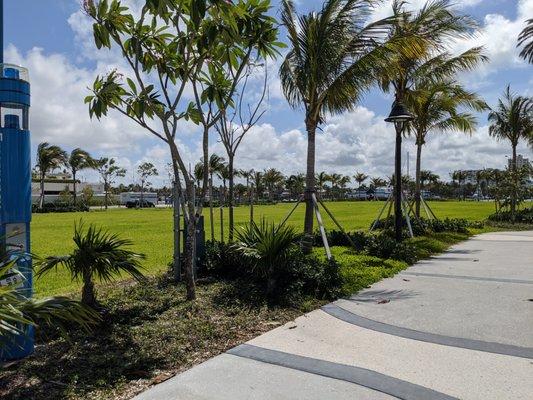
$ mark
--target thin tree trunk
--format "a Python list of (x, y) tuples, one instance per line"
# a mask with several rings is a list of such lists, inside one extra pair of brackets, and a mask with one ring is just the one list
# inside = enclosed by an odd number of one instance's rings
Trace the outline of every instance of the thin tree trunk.
[(44, 203), (44, 199), (45, 195), (44, 193), (44, 189), (45, 181), (44, 183), (45, 177), (45, 173), (41, 172), (40, 183), (40, 189), (41, 193), (40, 197), (39, 206), (40, 209), (43, 209)]
[(213, 176), (212, 172), (210, 172), (209, 181), (209, 198), (210, 218), (211, 237), (211, 241), (214, 242), (215, 241), (214, 226), (214, 222), (213, 201)]
[(304, 225), (304, 234), (308, 236), (308, 240), (304, 240), (302, 248), (305, 254), (309, 254), (312, 250), (312, 242), (310, 239), (313, 233), (313, 223), (314, 205), (312, 199), (312, 195), (315, 190), (315, 142), (316, 122), (309, 120), (306, 121), (306, 126), (308, 137), (307, 162), (306, 179), (305, 201), (306, 205)]
[(76, 170), (73, 169), (72, 171), (73, 181), (73, 205), (76, 206), (77, 202), (77, 189), (76, 174)]
[(234, 219), (234, 211), (233, 207), (234, 199), (234, 155), (228, 153), (228, 160), (229, 182), (228, 204), (229, 210), (229, 233), (228, 240), (230, 243), (233, 241)]
[(417, 218), (420, 218), (421, 198), (421, 161), (422, 143), (418, 142), (417, 145), (416, 162), (415, 191), (415, 214)]
[(516, 150), (517, 144), (513, 143), (512, 146), (512, 164), (511, 168), (513, 179), (513, 185), (511, 197), (511, 217), (514, 223), (517, 200), (517, 187), (518, 183), (517, 174), (517, 154)]
[(108, 210), (108, 193), (109, 189), (107, 181), (104, 181), (104, 188), (105, 192), (104, 201), (105, 210)]
[(144, 206), (144, 182), (145, 181), (141, 180), (141, 186), (140, 203), (140, 208), (143, 208)]

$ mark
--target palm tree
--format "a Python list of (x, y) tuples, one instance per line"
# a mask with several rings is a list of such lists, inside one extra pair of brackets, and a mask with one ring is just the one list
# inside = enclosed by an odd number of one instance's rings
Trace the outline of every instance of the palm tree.
[(263, 176), (263, 180), (268, 189), (269, 195), (269, 200), (273, 202), (273, 197), (275, 189), (278, 185), (284, 181), (284, 177), (282, 173), (278, 170), (274, 168), (269, 169), (264, 171)]
[[(375, 80), (375, 71), (385, 63), (389, 50), (380, 44), (390, 20), (382, 20), (366, 25), (371, 9), (371, 2), (364, 0), (326, 0), (320, 11), (297, 16), (292, 0), (283, 0), (281, 16), (282, 23), (288, 32), (290, 48), (279, 70), (283, 92), (292, 108), (304, 108), (305, 114), (305, 124), (308, 138), (306, 184), (306, 207), (304, 227), (305, 234), (311, 236), (313, 232), (313, 207), (312, 196), (315, 191), (315, 136), (318, 125), (324, 122), (325, 115), (339, 113), (353, 109), (362, 94)], [(311, 245), (305, 245), (304, 252), (311, 252)]]
[(126, 248), (132, 245), (132, 241), (125, 239), (120, 239), (117, 235), (109, 233), (101, 228), (91, 225), (85, 230), (83, 222), (75, 224), (74, 235), (73, 239), (75, 246), (73, 253), (63, 256), (51, 256), (37, 262), (37, 277), (41, 276), (61, 266), (66, 267), (73, 280), (81, 280), (83, 284), (82, 291), (82, 304), (94, 308), (98, 305), (94, 285), (94, 278), (107, 283), (119, 277), (119, 274), (124, 273), (128, 274), (138, 281), (142, 281), (144, 277), (140, 270), (142, 268), (140, 262), (146, 256), (134, 252)]
[(517, 155), (516, 150), (518, 143), (521, 139), (528, 140), (532, 134), (533, 128), (533, 99), (523, 96), (518, 96), (511, 91), (508, 85), (503, 97), (498, 102), (498, 106), (489, 113), (488, 119), (490, 123), (489, 134), (499, 140), (509, 140), (512, 147), (512, 158), (511, 169), (515, 187), (511, 195), (511, 214), (514, 216), (517, 200)]
[[(417, 149), (415, 183), (415, 215), (420, 218), (421, 194), (421, 164), (422, 150), (429, 132), (439, 132), (444, 133), (454, 131), (461, 131), (469, 134), (475, 131), (476, 119), (472, 114), (457, 109), (469, 109), (479, 112), (487, 108), (487, 104), (474, 93), (466, 91), (460, 84), (452, 80), (444, 80), (440, 82), (430, 82), (424, 76), (416, 79), (416, 89), (409, 91), (406, 95), (406, 104), (415, 118), (407, 126), (408, 132), (414, 135)], [(476, 52), (480, 61), (485, 58), (476, 50), (466, 56), (472, 59), (465, 64), (470, 67), (475, 65)], [(444, 63), (449, 62), (451, 58), (444, 58), (435, 64), (435, 69)]]
[(0, 259), (0, 282), (4, 282), (0, 287), (0, 355), (4, 350), (3, 346), (13, 340), (13, 336), (24, 335), (28, 325), (36, 326), (42, 324), (63, 328), (76, 324), (84, 329), (88, 330), (101, 319), (97, 313), (77, 301), (67, 297), (27, 298), (26, 289), (20, 287), (17, 281), (12, 278), (20, 274), (17, 268), (17, 263), (23, 255), (5, 254)]
[(68, 161), (68, 157), (66, 152), (58, 146), (50, 144), (46, 142), (43, 142), (38, 145), (37, 152), (37, 162), (36, 166), (39, 172), (40, 190), (39, 208), (43, 208), (45, 197), (45, 189), (44, 191), (45, 180), (47, 173), (67, 163)]
[[(477, 64), (479, 56), (479, 49), (473, 49), (464, 53), (459, 57), (451, 57), (442, 51), (451, 39), (471, 37), (474, 33), (474, 29), (477, 25), (473, 19), (456, 13), (452, 10), (453, 3), (448, 0), (428, 0), (420, 10), (413, 12), (408, 12), (404, 10), (406, 2), (402, 0), (393, 0), (393, 24), (389, 34), (390, 38), (407, 39), (408, 45), (398, 46), (381, 74), (380, 86), (386, 92), (393, 92), (395, 97), (395, 104), (404, 104), (409, 91), (415, 89), (420, 76), (428, 80), (440, 81), (454, 75), (458, 71), (471, 69), (473, 65)], [(396, 123), (395, 170), (398, 180), (394, 182), (395, 198), (395, 235), (397, 242), (402, 240), (401, 229), (402, 214), (401, 205), (401, 157), (402, 135), (404, 127), (404, 123)], [(443, 62), (442, 57), (448, 61)]]
[(358, 190), (362, 189), (361, 188), (362, 183), (368, 179), (369, 177), (369, 176), (361, 172), (357, 172), (354, 176), (355, 181), (358, 183)]
[(263, 192), (263, 184), (264, 180), (263, 173), (256, 171), (253, 175), (252, 179), (253, 183), (255, 199), (256, 203), (258, 201), (261, 196), (262, 198)]
[(264, 218), (260, 224), (252, 223), (238, 230), (236, 234), (236, 249), (253, 262), (256, 269), (256, 274), (267, 281), (267, 295), (272, 299), (276, 290), (276, 269), (281, 270), (285, 257), (298, 236), (293, 227), (286, 225), (277, 225), (273, 223), (267, 223)]
[(75, 206), (77, 202), (77, 181), (76, 176), (78, 172), (84, 169), (93, 168), (94, 162), (92, 158), (88, 152), (79, 148), (77, 148), (72, 150), (67, 161), (67, 165), (70, 169), (72, 174), (73, 184), (73, 202)]
[(197, 190), (200, 190), (203, 181), (204, 175), (204, 165), (202, 161), (196, 163), (194, 167), (193, 174), (197, 186)]
[(529, 19), (526, 26), (520, 34), (518, 40), (518, 46), (524, 46), (520, 53), (520, 57), (526, 60), (530, 63), (533, 63), (533, 19)]
[(375, 189), (381, 187), (385, 186), (388, 183), (383, 178), (379, 177), (374, 177), (376, 178), (371, 178), (371, 187)]
[(344, 175), (340, 177), (340, 178), (338, 181), (338, 186), (339, 186), (341, 190), (341, 194), (342, 194), (344, 198), (344, 195), (347, 184), (351, 182), (350, 176)]
[(315, 178), (316, 184), (320, 195), (321, 194), (323, 193), (325, 188), (325, 184), (330, 181), (330, 177), (329, 176), (325, 171), (321, 171)]
[(459, 186), (460, 192), (460, 198), (465, 199), (464, 186), (463, 184), (467, 177), (467, 172), (462, 170), (456, 170), (451, 173), (452, 180), (457, 182)]
[(292, 175), (287, 178), (286, 182), (287, 190), (289, 190), (291, 197), (292, 198), (296, 198), (300, 196), (303, 192), (305, 185), (305, 175), (303, 174), (299, 174), (295, 175)]

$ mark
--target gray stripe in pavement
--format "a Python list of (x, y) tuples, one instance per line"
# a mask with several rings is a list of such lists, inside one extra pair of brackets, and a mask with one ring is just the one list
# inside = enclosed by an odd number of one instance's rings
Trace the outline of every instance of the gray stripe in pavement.
[(516, 346), (512, 345), (449, 336), (419, 331), (407, 328), (400, 327), (372, 320), (355, 314), (336, 305), (329, 304), (321, 308), (323, 311), (345, 322), (364, 328), (392, 335), (409, 339), (442, 345), (505, 355), (529, 359), (533, 359), (533, 348)]
[(457, 398), (438, 392), (428, 388), (405, 381), (373, 371), (367, 369), (311, 358), (263, 348), (247, 344), (243, 344), (232, 349), (227, 352), (228, 354), (301, 371), (317, 375), (353, 383), (362, 386), (378, 391), (403, 400), (458, 400)]
[(526, 280), (507, 278), (497, 278), (483, 277), (469, 276), (455, 275), (439, 274), (431, 273), (409, 272), (405, 271), (400, 273), (403, 275), (420, 276), (435, 277), (470, 280), (480, 281), (495, 282), (506, 283), (529, 284), (533, 284), (533, 280)]

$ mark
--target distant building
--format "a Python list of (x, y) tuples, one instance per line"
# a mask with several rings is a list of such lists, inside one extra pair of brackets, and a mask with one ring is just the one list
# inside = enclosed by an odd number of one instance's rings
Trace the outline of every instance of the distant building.
[[(56, 201), (60, 198), (61, 194), (67, 191), (72, 195), (74, 194), (74, 181), (70, 175), (66, 173), (59, 173), (57, 174), (50, 174), (45, 178), (44, 185), (45, 203), (52, 203)], [(80, 196), (86, 187), (91, 187), (94, 197), (102, 197), (104, 194), (104, 183), (93, 183), (81, 182), (78, 180), (76, 187), (77, 195)], [(32, 201), (35, 205), (39, 202), (41, 191), (39, 179), (34, 178), (31, 183), (32, 195)]]

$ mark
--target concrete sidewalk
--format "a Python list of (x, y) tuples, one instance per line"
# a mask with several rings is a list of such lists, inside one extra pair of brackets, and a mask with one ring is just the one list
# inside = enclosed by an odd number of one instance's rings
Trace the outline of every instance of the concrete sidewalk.
[(134, 399), (139, 400), (156, 400), (333, 399), (418, 399), (422, 400), (453, 399), (533, 399), (533, 232), (509, 232), (479, 235), (452, 248), (440, 256), (421, 262), (392, 278), (384, 280), (348, 299), (339, 300), (252, 340), (148, 390)]

